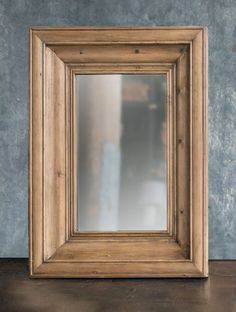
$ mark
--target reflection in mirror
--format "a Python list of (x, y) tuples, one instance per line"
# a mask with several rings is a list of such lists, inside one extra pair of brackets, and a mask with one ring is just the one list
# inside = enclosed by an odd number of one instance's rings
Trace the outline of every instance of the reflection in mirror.
[(76, 75), (78, 137), (77, 172), (78, 198), (77, 225), (78, 231), (82, 231), (157, 230), (167, 230), (167, 224), (166, 139), (166, 76), (162, 75), (142, 74), (143, 75), (112, 74), (108, 75)]

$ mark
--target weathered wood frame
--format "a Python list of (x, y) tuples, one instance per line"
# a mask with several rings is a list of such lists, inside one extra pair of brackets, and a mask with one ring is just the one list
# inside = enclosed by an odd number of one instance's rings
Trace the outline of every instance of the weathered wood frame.
[[(29, 231), (30, 275), (34, 277), (206, 277), (208, 273), (207, 183), (207, 29), (202, 27), (117, 28), (51, 28), (35, 27), (30, 30), (30, 107), (29, 130)], [(168, 201), (169, 213), (168, 230), (163, 232), (134, 232), (84, 233), (76, 232), (74, 218), (76, 202), (76, 189), (75, 116), (74, 112), (75, 98), (74, 76), (79, 73), (128, 73), (162, 73), (167, 75), (168, 89)]]

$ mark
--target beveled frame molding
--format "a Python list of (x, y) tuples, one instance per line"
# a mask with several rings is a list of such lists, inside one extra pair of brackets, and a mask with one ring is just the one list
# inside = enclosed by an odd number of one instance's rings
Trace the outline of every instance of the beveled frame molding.
[[(35, 27), (30, 30), (30, 101), (29, 136), (29, 232), (30, 276), (35, 277), (206, 277), (208, 273), (207, 181), (207, 29), (203, 27), (112, 28), (81, 27), (77, 28), (53, 28)], [(74, 218), (76, 190), (76, 181), (75, 177), (76, 159), (75, 149), (74, 78), (77, 73), (114, 73), (117, 72), (163, 73), (167, 75), (168, 91), (168, 183), (168, 201), (169, 213), (168, 230), (162, 232), (128, 232), (86, 233), (76, 232)]]

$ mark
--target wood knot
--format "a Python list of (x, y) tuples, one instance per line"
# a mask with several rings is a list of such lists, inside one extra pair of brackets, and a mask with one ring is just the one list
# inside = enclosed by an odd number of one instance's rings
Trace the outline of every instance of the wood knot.
[(57, 175), (59, 178), (65, 175), (64, 174), (63, 172), (59, 170), (58, 172), (57, 170)]
[(179, 88), (177, 88), (177, 95), (181, 95), (179, 94), (183, 91)]

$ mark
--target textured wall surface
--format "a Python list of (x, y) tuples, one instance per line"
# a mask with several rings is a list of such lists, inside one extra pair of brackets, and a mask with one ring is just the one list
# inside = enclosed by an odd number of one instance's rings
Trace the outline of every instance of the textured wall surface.
[(65, 1), (57, 0), (0, 0), (0, 133), (0, 257), (23, 257), (27, 256), (27, 161), (28, 84), (28, 28), (32, 25), (98, 25), (102, 26), (119, 25), (143, 25), (147, 26), (162, 25), (203, 25), (209, 27), (209, 258), (236, 258), (236, 109), (236, 0), (164, 0), (102, 0), (98, 1), (84, 0), (69, 0)]

